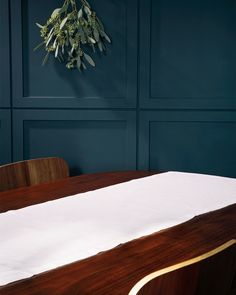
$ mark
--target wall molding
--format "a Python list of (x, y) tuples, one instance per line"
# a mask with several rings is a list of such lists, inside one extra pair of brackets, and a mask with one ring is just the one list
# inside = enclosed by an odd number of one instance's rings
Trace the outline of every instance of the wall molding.
[[(152, 165), (151, 160), (151, 143), (155, 140), (158, 144), (158, 141), (162, 141), (164, 134), (156, 138), (151, 138), (151, 128), (153, 123), (156, 124), (175, 124), (172, 126), (176, 126), (176, 124), (181, 123), (186, 127), (191, 128), (191, 123), (195, 124), (200, 124), (202, 125), (201, 129), (203, 134), (204, 134), (206, 126), (210, 124), (220, 124), (219, 126), (223, 126), (222, 124), (235, 124), (236, 128), (236, 112), (230, 111), (162, 111), (151, 111), (141, 111), (140, 114), (139, 144), (138, 161), (138, 169), (145, 170), (150, 170)], [(235, 162), (236, 164), (236, 153), (232, 154), (226, 155), (219, 153), (219, 157), (225, 158), (232, 157), (231, 166)], [(195, 153), (197, 153), (198, 149), (202, 150), (202, 147), (196, 145), (194, 150), (189, 151), (192, 155), (192, 159), (194, 160)], [(236, 142), (235, 137), (231, 137), (232, 144), (231, 149), (235, 150), (236, 146)], [(167, 156), (171, 154), (168, 148), (170, 149), (173, 147), (166, 146), (165, 152)], [(212, 151), (218, 147), (211, 143), (210, 144), (212, 147)], [(187, 136), (185, 139), (186, 142), (181, 145), (184, 149), (187, 142)], [(234, 175), (227, 175), (232, 177), (236, 177), (236, 171), (234, 168)], [(165, 134), (166, 137), (170, 136), (167, 131)], [(183, 129), (182, 137), (186, 136)], [(156, 171), (161, 168), (155, 167)], [(207, 136), (205, 140), (209, 140)], [(171, 130), (167, 128), (166, 131)], [(158, 158), (158, 152), (156, 152)], [(209, 158), (211, 155), (209, 153)], [(224, 146), (224, 143), (221, 144)]]
[[(125, 85), (126, 93), (124, 97), (120, 97), (115, 95), (111, 97), (101, 96), (94, 96), (76, 97), (68, 95), (68, 96), (24, 96), (24, 79), (26, 79), (23, 72), (23, 65), (24, 59), (22, 48), (23, 37), (22, 32), (23, 28), (22, 3), (29, 0), (11, 0), (12, 36), (12, 56), (13, 78), (12, 92), (13, 98), (13, 106), (20, 108), (91, 108), (135, 108), (137, 97), (137, 24), (138, 18), (137, 13), (137, 5), (133, 5), (133, 0), (124, 0), (126, 4), (125, 23), (124, 27), (126, 28), (126, 55), (125, 60), (126, 78)], [(78, 72), (78, 80), (84, 78)], [(102, 81), (109, 86), (110, 81)], [(41, 62), (39, 59), (39, 68)], [(68, 71), (65, 68), (64, 71)]]
[(0, 75), (1, 79), (0, 86), (0, 107), (9, 107), (11, 106), (10, 95), (10, 89), (11, 85), (10, 80), (10, 50), (9, 29), (9, 4), (8, 0), (1, 0), (0, 3), (0, 44), (1, 42), (0, 51), (0, 57), (1, 55), (0, 64)]
[[(173, 97), (169, 96), (153, 96), (151, 92), (151, 82), (152, 78), (151, 69), (153, 62), (151, 58), (152, 54), (159, 54), (159, 52), (152, 52), (152, 45), (154, 41), (161, 42), (160, 37), (156, 36), (152, 39), (152, 33), (153, 29), (152, 24), (152, 13), (153, 9), (152, 4), (154, 0), (150, 0), (144, 1), (140, 0), (140, 13), (139, 17), (142, 24), (140, 27), (140, 41), (139, 45), (140, 49), (140, 66), (139, 70), (140, 74), (140, 81), (143, 81), (140, 85), (140, 108), (143, 109), (183, 109), (190, 110), (188, 109), (211, 110), (232, 110), (236, 109), (236, 96), (181, 96), (177, 96)], [(155, 13), (156, 17), (161, 19), (160, 10)], [(233, 42), (234, 48), (236, 48), (236, 42)], [(231, 62), (236, 65), (236, 59)], [(158, 0), (156, 3), (162, 2)], [(169, 87), (172, 87), (171, 83)]]
[[(114, 111), (114, 112), (98, 110), (85, 110), (81, 111), (77, 110), (13, 110), (13, 117), (14, 118), (13, 131), (14, 142), (13, 149), (13, 158), (15, 162), (24, 159), (26, 150), (29, 150), (34, 147), (28, 146), (25, 140), (25, 135), (26, 129), (35, 124), (35, 122), (39, 124), (39, 127), (45, 128), (55, 128), (51, 124), (56, 124), (57, 133), (61, 130), (65, 133), (68, 127), (69, 122), (69, 128), (77, 128), (80, 123), (82, 124), (87, 122), (99, 128), (99, 122), (104, 122), (102, 128), (106, 128), (110, 133), (111, 136), (105, 138), (106, 142), (97, 142), (98, 146), (104, 145), (104, 150), (109, 149), (109, 158), (114, 153), (108, 148), (114, 144), (110, 141), (113, 136), (113, 129), (109, 131), (110, 127), (114, 128), (114, 124), (118, 127), (122, 125), (124, 129), (122, 137), (124, 137), (124, 142), (120, 143), (125, 156), (124, 162), (126, 163), (122, 170), (136, 170), (136, 116), (134, 111)], [(78, 155), (79, 151), (76, 150), (76, 147), (71, 146), (70, 150), (66, 150), (67, 155), (72, 154)], [(80, 133), (78, 128), (78, 133), (75, 133), (78, 140), (75, 142), (79, 143)], [(98, 140), (94, 138), (92, 144), (94, 146)], [(84, 160), (88, 159), (89, 155), (85, 155)], [(46, 138), (42, 138), (42, 140), (47, 140)], [(68, 143), (64, 144), (66, 148)], [(63, 146), (63, 138), (61, 143)], [(92, 128), (90, 124), (90, 128)], [(114, 132), (116, 132), (115, 128)], [(120, 130), (118, 134), (120, 134)]]
[(6, 110), (0, 109), (0, 139), (1, 137), (0, 144), (0, 156), (1, 154), (0, 161), (0, 165), (9, 163), (12, 159), (11, 158), (11, 152), (12, 148), (11, 141), (11, 132), (10, 134), (11, 128), (11, 112), (10, 110)]

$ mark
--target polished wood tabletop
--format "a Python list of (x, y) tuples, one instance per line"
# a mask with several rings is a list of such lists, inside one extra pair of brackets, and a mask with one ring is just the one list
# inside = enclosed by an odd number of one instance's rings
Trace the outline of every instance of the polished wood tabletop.
[[(231, 239), (236, 239), (236, 204), (224, 208), (195, 217), (189, 221), (173, 227), (120, 245), (110, 250), (102, 252), (96, 255), (32, 277), (0, 287), (0, 295), (86, 295), (126, 295), (135, 283), (149, 273), (194, 257), (202, 254)], [(133, 179), (152, 175), (153, 173), (145, 171), (129, 171), (123, 172), (100, 173), (73, 177), (51, 183), (16, 189), (0, 193), (0, 213), (47, 201), (115, 184)]]

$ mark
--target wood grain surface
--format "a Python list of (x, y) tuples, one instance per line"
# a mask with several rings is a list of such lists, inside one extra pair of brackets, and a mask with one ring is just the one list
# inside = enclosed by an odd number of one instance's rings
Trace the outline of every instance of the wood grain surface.
[(207, 294), (222, 295), (229, 295), (234, 291), (233, 282), (236, 271), (236, 240), (231, 240), (208, 252), (196, 257), (154, 272), (145, 277), (134, 286), (128, 295), (203, 295)]
[[(227, 241), (236, 238), (236, 204), (211, 212), (196, 217), (189, 221), (176, 226), (132, 241), (118, 246), (108, 251), (102, 252), (96, 255), (35, 276), (31, 278), (9, 284), (0, 288), (0, 295), (71, 295), (127, 295), (134, 284), (138, 282), (144, 276), (152, 272), (197, 256), (209, 251)], [(119, 172), (85, 175), (62, 180), (49, 184), (44, 184), (0, 193), (0, 212), (4, 212), (8, 210), (15, 209), (62, 197), (103, 187), (136, 178), (152, 175), (153, 173), (142, 171), (129, 171), (127, 172)]]
[(48, 158), (42, 158), (27, 160), (0, 166), (0, 192), (21, 187), (31, 186), (33, 185), (45, 183), (69, 177), (69, 169), (67, 163), (63, 159), (55, 157)]

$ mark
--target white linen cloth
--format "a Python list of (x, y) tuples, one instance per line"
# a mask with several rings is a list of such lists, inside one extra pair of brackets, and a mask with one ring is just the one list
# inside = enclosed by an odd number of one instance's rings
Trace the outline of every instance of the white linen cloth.
[(197, 215), (221, 208), (236, 202), (236, 179), (197, 174), (176, 172), (165, 173), (143, 178), (72, 196), (0, 214), (0, 286), (21, 279), (94, 255), (101, 251), (108, 250), (120, 244), (158, 231), (186, 221)]

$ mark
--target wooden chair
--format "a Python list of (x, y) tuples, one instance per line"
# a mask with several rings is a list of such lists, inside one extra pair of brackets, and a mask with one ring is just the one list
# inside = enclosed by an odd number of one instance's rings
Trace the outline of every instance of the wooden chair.
[(232, 240), (207, 253), (197, 257), (169, 267), (163, 269), (152, 273), (143, 278), (133, 287), (129, 293), (129, 295), (236, 295), (236, 240)]
[(63, 159), (54, 157), (48, 158), (42, 158), (23, 161), (0, 166), (0, 191), (10, 190), (11, 189), (28, 186), (55, 181), (55, 180), (65, 178), (69, 176), (69, 169), (67, 163)]

